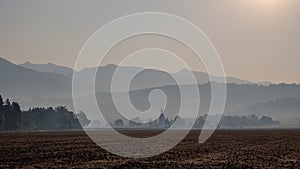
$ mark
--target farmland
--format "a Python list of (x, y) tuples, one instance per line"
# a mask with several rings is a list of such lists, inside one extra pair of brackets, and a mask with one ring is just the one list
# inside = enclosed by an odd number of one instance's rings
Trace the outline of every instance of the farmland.
[[(80, 131), (34, 132), (0, 132), (0, 168), (46, 168), (44, 167), (75, 168), (208, 168), (300, 168), (300, 130), (220, 130), (215, 132), (211, 138), (206, 142), (202, 144), (198, 144), (199, 131), (191, 131), (187, 137), (178, 145), (169, 151), (157, 156), (143, 159), (135, 159), (120, 157), (105, 151), (95, 144), (84, 132)], [(123, 131), (124, 134), (139, 137), (148, 137), (159, 133), (159, 131)]]

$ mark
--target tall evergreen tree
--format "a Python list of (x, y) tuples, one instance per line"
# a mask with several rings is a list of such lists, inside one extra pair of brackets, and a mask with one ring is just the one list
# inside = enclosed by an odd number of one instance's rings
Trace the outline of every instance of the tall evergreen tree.
[(3, 100), (2, 96), (0, 94), (0, 110), (1, 112), (1, 108), (2, 108), (4, 103)]
[(11, 110), (10, 103), (9, 99), (6, 99), (5, 103), (2, 108), (3, 115), (5, 120), (4, 123), (3, 127), (4, 127), (5, 130), (12, 130), (11, 125), (12, 127), (13, 119), (13, 118), (11, 114)]
[(14, 101), (11, 105), (11, 114), (14, 120), (13, 121), (12, 127), (15, 131), (16, 130), (21, 128), (21, 110), (19, 104), (15, 102)]
[(5, 125), (5, 119), (3, 109), (3, 104), (4, 104), (2, 96), (0, 94), (0, 130), (3, 130)]
[(5, 126), (5, 118), (4, 113), (0, 112), (0, 130), (4, 130)]
[(5, 106), (10, 107), (10, 100), (8, 99), (6, 99)]

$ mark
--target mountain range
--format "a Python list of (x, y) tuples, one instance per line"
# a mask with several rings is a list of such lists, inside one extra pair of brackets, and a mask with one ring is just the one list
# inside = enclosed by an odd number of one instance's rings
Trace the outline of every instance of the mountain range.
[[(48, 106), (67, 105), (71, 110), (73, 109), (72, 94), (72, 80), (73, 70), (70, 68), (56, 65), (51, 63), (45, 64), (34, 64), (26, 61), (24, 64), (17, 65), (0, 57), (0, 76), (1, 80), (0, 87), (0, 94), (7, 98), (11, 98), (19, 102), (25, 108), (37, 106)], [(300, 85), (294, 84), (273, 84), (269, 82), (260, 83), (256, 83), (232, 77), (227, 77), (227, 98), (225, 110), (225, 114), (240, 115), (250, 114), (267, 115), (274, 117), (275, 120), (283, 120), (282, 124), (291, 125), (299, 125), (300, 113), (300, 108), (296, 105), (300, 105)], [(91, 80), (88, 75), (92, 71), (98, 70), (96, 80), (96, 90), (99, 103), (103, 110), (108, 112), (117, 113), (111, 98), (110, 85), (114, 71), (118, 68), (125, 76), (122, 78), (127, 79), (126, 74), (137, 71), (142, 71), (132, 82), (130, 86), (130, 97), (133, 104), (140, 110), (146, 110), (149, 106), (148, 96), (151, 90), (156, 89), (160, 89), (168, 94), (168, 104), (166, 108), (166, 112), (176, 112), (180, 101), (178, 94), (178, 88), (174, 79), (165, 72), (151, 69), (145, 69), (137, 67), (121, 67), (111, 64), (105, 66), (86, 68), (76, 72), (81, 82)], [(215, 83), (219, 82), (210, 82), (207, 73), (201, 72), (193, 72), (197, 80), (201, 99), (201, 106), (199, 112), (203, 114), (207, 112), (210, 104), (210, 83)], [(186, 74), (187, 70), (182, 70), (171, 75), (177, 78), (187, 78)], [(88, 94), (82, 96), (82, 100), (90, 95)], [(183, 84), (188, 88), (190, 84)], [(188, 101), (193, 103), (193, 99)], [(128, 91), (120, 91), (121, 93)], [(218, 80), (218, 77), (213, 78)]]
[[(76, 75), (80, 77), (80, 81), (88, 81), (93, 79), (89, 78), (89, 74), (98, 70), (96, 78), (96, 91), (101, 92), (110, 92), (110, 86), (114, 72), (118, 69), (122, 74), (122, 78), (126, 79), (129, 74), (133, 72), (138, 72), (143, 71), (136, 78), (136, 80), (132, 82), (130, 90), (135, 90), (161, 86), (172, 85), (176, 85), (176, 81), (174, 81), (169, 75), (170, 75), (175, 77), (176, 78), (180, 78), (184, 81), (190, 81), (188, 74), (188, 70), (184, 69), (178, 72), (174, 73), (168, 73), (168, 76), (165, 72), (157, 70), (151, 69), (145, 69), (137, 67), (120, 67), (116, 65), (110, 64), (109, 65), (89, 68), (85, 68), (79, 71), (75, 71)], [(24, 63), (19, 65), (19, 66), (39, 72), (48, 73), (53, 73), (62, 75), (72, 80), (73, 70), (67, 67), (55, 65), (51, 63), (43, 64), (33, 64), (29, 62)], [(195, 77), (198, 84), (204, 84), (209, 82), (209, 74), (202, 72), (198, 72), (192, 71)], [(252, 82), (232, 77), (226, 77), (227, 83), (242, 84), (252, 84)], [(220, 77), (212, 76), (216, 81), (220, 81)]]
[(0, 93), (7, 96), (12, 97), (20, 97), (24, 96), (28, 97), (35, 96), (59, 96), (70, 95), (71, 89), (70, 87), (71, 83), (71, 79), (67, 78), (61, 74), (49, 72), (45, 73), (46, 72), (40, 72), (20, 66), (12, 63), (0, 57), (0, 76), (1, 80), (0, 87)]

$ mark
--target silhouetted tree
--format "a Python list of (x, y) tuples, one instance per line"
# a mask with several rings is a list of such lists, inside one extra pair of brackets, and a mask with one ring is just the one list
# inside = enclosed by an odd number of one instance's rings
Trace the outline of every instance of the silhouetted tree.
[(0, 94), (0, 110), (1, 112), (1, 108), (2, 108), (4, 103), (3, 100), (2, 96)]
[(11, 110), (10, 114), (11, 118), (11, 128), (12, 130), (16, 130), (21, 129), (22, 125), (21, 124), (21, 110), (19, 104), (15, 102), (14, 101), (11, 105)]
[(78, 120), (75, 115), (74, 115), (72, 111), (71, 113), (65, 106), (59, 106), (55, 108), (55, 113), (57, 118), (56, 121), (57, 125), (58, 123), (58, 128), (61, 129), (72, 129), (75, 122), (73, 121), (77, 120), (78, 124), (76, 124), (80, 126), (80, 124)]
[(5, 106), (10, 107), (10, 100), (8, 99), (6, 99)]
[(3, 104), (3, 99), (0, 94), (0, 130), (21, 130), (19, 129), (28, 130), (32, 130), (36, 129), (41, 130), (48, 130), (71, 129), (80, 129), (82, 128), (78, 120), (79, 117), (87, 125), (91, 122), (87, 118), (83, 112), (80, 112), (78, 117), (74, 113), (70, 111), (64, 106), (59, 106), (55, 108), (50, 107), (46, 108), (42, 107), (30, 108), (26, 111), (21, 111), (20, 105), (16, 102), (12, 102), (12, 104), (8, 98)]
[(165, 121), (166, 123), (166, 119), (163, 113), (161, 113), (159, 117), (158, 122), (159, 128), (165, 128), (166, 126)]
[(21, 121), (22, 125), (22, 129), (25, 130), (36, 130), (37, 128), (36, 123), (33, 118), (33, 115), (27, 112), (22, 112)]
[(5, 126), (5, 118), (4, 113), (0, 112), (0, 130), (3, 130)]
[(152, 128), (158, 128), (159, 127), (158, 124), (158, 119), (157, 119), (153, 121), (152, 120), (149, 122), (148, 123), (149, 127)]
[(142, 125), (142, 123), (140, 122), (142, 122), (139, 117), (135, 117), (134, 119), (130, 120), (129, 121), (129, 126), (132, 127), (137, 127)]
[(81, 125), (86, 126), (88, 126), (90, 124), (91, 120), (88, 119), (86, 115), (86, 114), (81, 111), (79, 111), (81, 112), (76, 115), (78, 119), (81, 124)]
[(5, 125), (5, 117), (3, 111), (3, 104), (4, 104), (2, 96), (0, 94), (0, 130), (3, 130)]
[(29, 111), (24, 112), (22, 112), (26, 114), (26, 118), (22, 118), (29, 120), (26, 124), (27, 127), (31, 128), (33, 127), (40, 130), (51, 130), (72, 129), (81, 129), (81, 126), (77, 118), (77, 116), (75, 116), (73, 112), (69, 111), (66, 107), (62, 106), (60, 106), (53, 109), (52, 107), (44, 108), (34, 108), (27, 110)]
[(3, 115), (5, 120), (4, 121), (3, 129), (6, 130), (12, 130), (13, 126), (12, 128), (13, 124), (12, 125), (13, 121), (13, 118), (11, 112), (10, 102), (8, 98), (5, 102), (5, 103), (2, 108)]
[(121, 127), (124, 126), (124, 123), (122, 119), (118, 119), (114, 122), (115, 126)]

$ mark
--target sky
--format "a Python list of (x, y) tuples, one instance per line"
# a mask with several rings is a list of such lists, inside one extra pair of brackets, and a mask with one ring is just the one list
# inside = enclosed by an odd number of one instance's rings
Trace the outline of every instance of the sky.
[[(151, 1), (143, 0), (130, 0), (85, 1), (69, 0), (65, 1), (53, 0), (26, 0), (22, 1), (12, 0), (0, 0), (0, 56), (18, 64), (28, 61), (35, 63), (52, 63), (73, 68), (80, 50), (88, 38), (101, 27), (107, 23), (122, 16), (138, 12), (163, 12), (173, 14), (189, 20), (205, 33), (217, 49), (223, 63), (226, 75), (256, 82), (265, 81), (292, 83), (300, 83), (300, 18), (300, 0), (228, 0), (224, 1), (214, 0), (202, 0), (186, 1), (168, 0), (164, 1), (156, 0)], [(141, 45), (136, 38), (123, 45), (123, 50), (127, 50), (130, 46)], [(204, 71), (202, 66), (187, 58), (193, 69)], [(175, 43), (167, 40), (161, 45), (168, 44), (171, 49), (178, 50)], [(169, 70), (174, 71), (181, 68), (172, 63)], [(115, 63), (117, 59), (111, 58), (103, 64)], [(93, 61), (85, 66), (89, 67), (95, 66)], [(153, 59), (151, 55), (147, 54), (149, 61)], [(122, 44), (119, 48), (122, 49)], [(115, 52), (121, 54), (122, 52)]]

